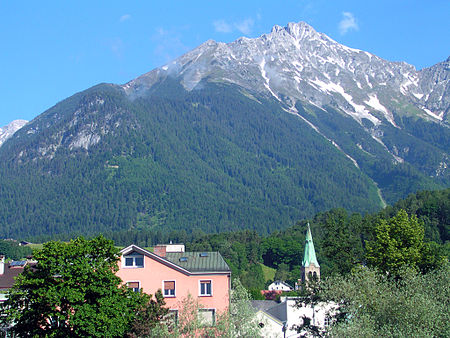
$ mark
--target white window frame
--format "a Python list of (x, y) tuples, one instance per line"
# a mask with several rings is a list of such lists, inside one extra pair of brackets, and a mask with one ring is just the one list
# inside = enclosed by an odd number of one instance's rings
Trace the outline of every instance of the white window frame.
[[(211, 279), (202, 279), (200, 280), (199, 281), (199, 297), (209, 297), (213, 296), (213, 284)], [(201, 290), (202, 282), (209, 282), (211, 287), (210, 286), (211, 291), (210, 294), (202, 294), (202, 288)]]
[[(164, 298), (175, 298), (176, 296), (176, 281), (174, 280), (163, 280), (162, 283), (162, 290)], [(173, 282), (174, 284), (174, 294), (172, 295), (166, 295), (165, 292), (165, 286), (164, 288), (165, 282)]]
[[(132, 280), (134, 281), (127, 281), (126, 284), (128, 288), (133, 289), (134, 292), (139, 292), (141, 288), (141, 282), (137, 280)], [(135, 290), (135, 288), (130, 288), (128, 285), (128, 283), (138, 283), (138, 291)]]
[[(122, 267), (125, 268), (144, 268), (145, 266), (145, 259), (144, 255), (137, 253), (133, 255), (131, 254), (123, 255), (122, 258)], [(131, 265), (126, 265), (126, 259), (128, 258), (132, 258), (133, 260), (133, 264)], [(136, 258), (142, 258), (142, 265), (137, 265), (136, 262)], [(133, 251), (132, 253), (134, 253)]]

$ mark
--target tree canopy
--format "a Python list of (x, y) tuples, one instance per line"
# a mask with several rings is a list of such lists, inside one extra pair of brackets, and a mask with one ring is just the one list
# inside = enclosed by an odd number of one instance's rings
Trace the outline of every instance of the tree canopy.
[(409, 217), (405, 210), (400, 210), (395, 216), (387, 220), (383, 219), (379, 220), (374, 229), (375, 235), (373, 240), (367, 242), (367, 252), (366, 256), (369, 264), (373, 266), (377, 267), (383, 271), (397, 271), (404, 266), (417, 267), (420, 261), (424, 244), (424, 229), (414, 214)]
[(135, 316), (135, 312), (142, 304), (142, 294), (130, 291), (115, 274), (118, 268), (119, 253), (111, 241), (101, 236), (88, 240), (80, 237), (68, 243), (52, 241), (44, 244), (43, 249), (36, 252), (34, 256), (37, 261), (36, 265), (26, 267), (24, 271), (17, 279), (15, 284), (9, 293), (9, 298), (2, 307), (5, 315), (1, 320), (12, 324), (11, 332), (24, 337), (38, 336), (59, 337), (65, 336), (78, 337), (119, 337), (124, 335)]

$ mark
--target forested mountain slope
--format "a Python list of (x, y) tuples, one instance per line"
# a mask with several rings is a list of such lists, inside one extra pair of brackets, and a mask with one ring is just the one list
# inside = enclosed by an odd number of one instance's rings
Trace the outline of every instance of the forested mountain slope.
[[(359, 211), (374, 211), (382, 205), (373, 182), (331, 144), (298, 118), (286, 113), (273, 102), (259, 102), (244, 95), (236, 88), (210, 84), (201, 90), (188, 93), (171, 82), (148, 96), (131, 102), (116, 87), (102, 86), (57, 105), (31, 124), (31, 129), (20, 130), (15, 142), (6, 143), (0, 150), (2, 183), (1, 224), (8, 236), (68, 232), (92, 233), (103, 230), (115, 230), (139, 226), (178, 229), (200, 228), (211, 232), (249, 228), (265, 233), (287, 225), (298, 219), (332, 207), (340, 206)], [(57, 124), (46, 130), (56, 143), (48, 146), (48, 136), (29, 130), (40, 130), (47, 120), (57, 118), (77, 100), (82, 109), (101, 96), (105, 102), (94, 107), (95, 116), (83, 115), (84, 125), (89, 125), (100, 134), (104, 132), (101, 142), (93, 144), (96, 137), (76, 138), (77, 128), (62, 130)], [(100, 124), (107, 115), (114, 116), (114, 120)], [(116, 128), (109, 134), (107, 128), (115, 124)], [(75, 124), (61, 117), (62, 123)], [(26, 152), (20, 143), (27, 143)], [(82, 146), (89, 144), (88, 150)]]
[(74, 95), (51, 108), (20, 129), (0, 147), (0, 229), (5, 237), (71, 233), (87, 234), (127, 229), (199, 229), (210, 232), (253, 228), (262, 234), (284, 228), (296, 221), (337, 206), (362, 213), (379, 210), (386, 202), (390, 204), (418, 190), (449, 187), (448, 150), (450, 146), (450, 130), (448, 126), (448, 61), (418, 72), (410, 65), (383, 60), (369, 53), (342, 46), (304, 23), (273, 28), (272, 33), (253, 39), (240, 39), (228, 45), (209, 41), (169, 64), (154, 70), (124, 85), (101, 84)]

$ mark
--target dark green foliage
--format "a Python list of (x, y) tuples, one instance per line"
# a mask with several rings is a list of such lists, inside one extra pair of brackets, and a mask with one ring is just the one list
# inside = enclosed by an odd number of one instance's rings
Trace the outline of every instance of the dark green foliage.
[(398, 201), (393, 207), (389, 207), (384, 210), (383, 213), (386, 217), (392, 217), (398, 210), (402, 209), (406, 210), (408, 214), (415, 214), (421, 222), (422, 220), (425, 230), (425, 239), (439, 243), (444, 243), (450, 240), (450, 189), (444, 189), (446, 190), (432, 191), (423, 191), (416, 194), (412, 194), (403, 200)]
[[(193, 239), (192, 243), (187, 246), (189, 250), (207, 251), (212, 250), (221, 252), (232, 270), (232, 277), (241, 276), (244, 286), (250, 289), (257, 288), (261, 289), (259, 268), (257, 264), (261, 262), (268, 266), (277, 270), (275, 279), (282, 279), (294, 286), (300, 277), (301, 266), (304, 250), (306, 223), (310, 223), (312, 233), (318, 260), (321, 267), (321, 273), (322, 277), (339, 274), (344, 275), (348, 274), (360, 265), (366, 264), (366, 245), (368, 241), (372, 241), (376, 238), (375, 229), (380, 222), (387, 224), (402, 205), (407, 211), (409, 215), (416, 215), (421, 225), (422, 219), (434, 220), (428, 223), (429, 233), (434, 233), (444, 226), (448, 230), (446, 207), (450, 201), (449, 189), (445, 190), (430, 192), (424, 191), (410, 196), (406, 199), (397, 203), (394, 207), (388, 207), (379, 213), (362, 216), (356, 213), (349, 214), (345, 209), (335, 209), (325, 212), (319, 213), (309, 221), (302, 221), (283, 231), (277, 231), (266, 237), (260, 237), (254, 232), (249, 231), (208, 235), (197, 238), (186, 236)], [(443, 265), (450, 252), (449, 243), (442, 245), (429, 240), (433, 239), (426, 235), (419, 240), (420, 252), (417, 267), (423, 272), (430, 271)], [(268, 285), (272, 281), (266, 281), (264, 287)], [(249, 275), (253, 277), (248, 279), (244, 277)], [(385, 251), (384, 247), (381, 252)]]
[(4, 255), (7, 259), (18, 260), (26, 257), (32, 254), (32, 250), (30, 247), (24, 246), (19, 246), (18, 242), (7, 240), (0, 240), (0, 255)]
[(335, 273), (345, 274), (350, 272), (357, 264), (363, 263), (364, 256), (363, 243), (363, 220), (360, 214), (347, 215), (347, 211), (341, 209), (336, 209), (315, 217), (314, 221), (316, 222), (320, 220), (324, 234), (321, 242), (319, 242), (324, 260), (322, 271), (323, 274), (328, 275)]

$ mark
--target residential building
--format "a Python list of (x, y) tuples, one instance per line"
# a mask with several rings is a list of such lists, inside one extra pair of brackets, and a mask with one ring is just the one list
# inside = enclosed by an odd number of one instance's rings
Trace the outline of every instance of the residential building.
[(311, 325), (317, 326), (324, 329), (329, 325), (330, 315), (334, 314), (336, 310), (336, 304), (332, 303), (306, 304), (302, 302), (301, 298), (295, 297), (281, 297), (281, 302), (269, 301), (251, 301), (257, 313), (258, 324), (261, 328), (262, 336), (270, 338), (298, 337), (306, 334), (305, 330), (297, 328), (303, 325), (305, 318), (309, 320)]
[(120, 251), (122, 256), (117, 274), (128, 286), (136, 291), (141, 290), (146, 293), (153, 294), (160, 288), (165, 298), (166, 304), (176, 315), (181, 308), (181, 301), (190, 295), (200, 303), (202, 317), (213, 325), (217, 313), (225, 311), (229, 308), (230, 295), (231, 271), (219, 252), (185, 252), (184, 245), (169, 244), (165, 245), (157, 245), (153, 252), (134, 245), (131, 245)]
[(5, 257), (0, 255), (0, 303), (5, 301), (7, 298), (7, 294), (8, 290), (12, 287), (15, 282), (15, 278), (21, 273), (23, 272), (25, 267), (29, 262), (25, 260), (21, 261), (12, 261), (8, 263), (5, 263)]

